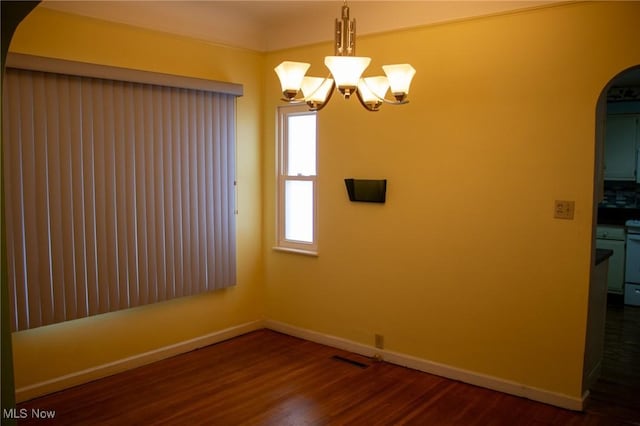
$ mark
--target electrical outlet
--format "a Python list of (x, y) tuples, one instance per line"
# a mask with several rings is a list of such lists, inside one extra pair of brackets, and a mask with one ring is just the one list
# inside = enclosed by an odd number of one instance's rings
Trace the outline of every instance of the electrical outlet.
[(554, 207), (554, 218), (563, 219), (567, 219), (571, 220), (574, 218), (575, 202), (576, 201), (555, 200)]
[(375, 334), (375, 347), (379, 349), (384, 349), (384, 336), (379, 334)]

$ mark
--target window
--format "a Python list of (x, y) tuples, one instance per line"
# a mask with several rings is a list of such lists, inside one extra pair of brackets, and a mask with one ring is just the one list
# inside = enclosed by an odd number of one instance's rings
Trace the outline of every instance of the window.
[(308, 111), (306, 106), (283, 106), (278, 108), (278, 161), (277, 168), (278, 172), (277, 203), (278, 214), (277, 225), (277, 248), (300, 251), (315, 254), (317, 250), (317, 220), (316, 216), (317, 200), (317, 113)]
[(22, 330), (232, 286), (236, 284), (235, 205), (235, 95), (216, 92), (10, 68), (5, 74), (3, 118), (4, 180), (6, 195), (7, 262), (13, 330)]

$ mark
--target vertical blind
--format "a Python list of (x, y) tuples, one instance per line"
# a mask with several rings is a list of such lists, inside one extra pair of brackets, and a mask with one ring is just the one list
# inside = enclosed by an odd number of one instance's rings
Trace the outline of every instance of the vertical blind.
[(199, 293), (234, 285), (236, 277), (235, 216), (235, 96), (207, 91), (8, 68), (5, 77), (3, 105), (3, 135), (7, 254), (13, 330), (20, 330)]

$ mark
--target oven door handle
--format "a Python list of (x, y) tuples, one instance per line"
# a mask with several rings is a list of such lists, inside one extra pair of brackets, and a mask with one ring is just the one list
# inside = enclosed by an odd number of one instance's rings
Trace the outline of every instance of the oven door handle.
[(640, 234), (627, 234), (627, 239), (630, 241), (640, 241)]

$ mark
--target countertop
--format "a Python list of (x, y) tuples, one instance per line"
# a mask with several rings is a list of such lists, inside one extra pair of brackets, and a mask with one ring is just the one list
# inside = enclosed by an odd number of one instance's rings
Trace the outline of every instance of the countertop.
[(595, 265), (598, 265), (606, 260), (613, 255), (613, 250), (607, 249), (603, 249), (597, 248), (596, 251)]

